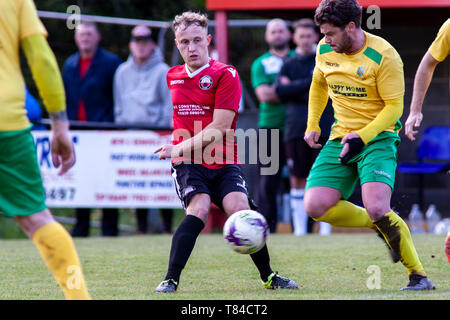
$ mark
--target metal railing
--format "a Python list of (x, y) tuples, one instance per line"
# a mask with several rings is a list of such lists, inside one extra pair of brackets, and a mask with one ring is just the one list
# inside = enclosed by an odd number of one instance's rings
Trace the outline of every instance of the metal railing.
[[(70, 129), (73, 130), (144, 130), (167, 131), (172, 131), (173, 129), (169, 127), (161, 127), (149, 125), (145, 123), (124, 124), (111, 122), (80, 121), (70, 120)], [(50, 128), (51, 123), (51, 119), (43, 119), (34, 123), (37, 125), (43, 125)]]
[[(165, 37), (169, 29), (171, 29), (171, 22), (140, 19), (132, 19), (128, 18), (112, 17), (93, 15), (80, 14), (79, 18), (83, 21), (90, 21), (98, 23), (122, 25), (130, 26), (143, 25), (147, 26), (151, 28), (157, 28), (161, 30), (158, 34), (157, 44), (161, 49), (165, 49)], [(228, 27), (233, 28), (239, 27), (240, 28), (244, 28), (265, 27), (270, 20), (271, 19), (228, 19)], [(55, 19), (64, 20), (73, 19), (73, 14), (59, 12), (45, 11), (38, 10), (38, 14), (40, 18)], [(245, 102), (248, 106), (250, 110), (257, 110), (257, 104), (253, 99), (244, 86), (242, 88)], [(179, 54), (178, 50), (173, 50), (171, 60), (171, 65), (176, 65), (179, 59)], [(215, 20), (210, 20), (209, 25), (211, 27), (215, 27)], [(286, 22), (289, 24), (292, 22)]]

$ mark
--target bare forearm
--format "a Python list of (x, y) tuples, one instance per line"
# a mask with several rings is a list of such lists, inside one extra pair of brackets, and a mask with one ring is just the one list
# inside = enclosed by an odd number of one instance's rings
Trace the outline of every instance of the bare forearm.
[(54, 135), (55, 134), (65, 134), (68, 132), (69, 128), (69, 123), (66, 111), (62, 111), (58, 112), (50, 112), (49, 114), (51, 121), (51, 127)]
[(219, 139), (223, 139), (227, 129), (224, 128), (212, 122), (202, 130), (194, 136), (190, 138), (185, 140), (174, 147), (174, 154), (179, 155), (188, 154), (196, 150), (201, 150), (206, 146), (212, 143), (217, 143)]
[(411, 113), (416, 113), (421, 112), (424, 99), (432, 78), (436, 66), (439, 62), (432, 57), (429, 53), (426, 53), (421, 62), (416, 73), (414, 81), (413, 93), (410, 110)]
[(280, 103), (280, 100), (276, 93), (275, 86), (264, 85), (260, 85), (260, 86), (256, 88), (255, 93), (257, 97), (260, 102), (271, 103)]

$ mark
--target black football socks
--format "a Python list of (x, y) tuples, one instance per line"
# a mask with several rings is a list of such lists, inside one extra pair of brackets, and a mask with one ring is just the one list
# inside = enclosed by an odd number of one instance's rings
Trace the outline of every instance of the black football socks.
[(170, 253), (169, 265), (167, 274), (164, 280), (173, 279), (178, 283), (182, 271), (186, 264), (195, 245), (197, 238), (205, 225), (201, 219), (192, 215), (187, 215), (180, 224), (173, 235)]
[(250, 255), (250, 256), (257, 268), (260, 274), (261, 278), (263, 282), (267, 282), (268, 278), (273, 272), (270, 266), (270, 257), (268, 252), (267, 245), (263, 245), (265, 246), (257, 252)]
[[(202, 220), (192, 215), (187, 215), (180, 224), (173, 235), (168, 270), (165, 280), (172, 279), (178, 283), (180, 278), (181, 273), (185, 266), (195, 245), (196, 240), (203, 229), (205, 225)], [(250, 255), (260, 274), (262, 281), (266, 282), (268, 278), (273, 272), (270, 266), (270, 258), (266, 244), (262, 249), (255, 253)]]

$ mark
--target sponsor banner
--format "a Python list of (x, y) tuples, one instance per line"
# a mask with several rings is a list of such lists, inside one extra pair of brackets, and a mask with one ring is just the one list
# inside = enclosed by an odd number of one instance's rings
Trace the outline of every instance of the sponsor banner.
[(41, 171), (47, 199), (47, 206), (52, 207), (129, 208), (181, 208), (181, 203), (177, 196), (171, 172), (170, 160), (159, 160), (158, 155), (153, 153), (161, 145), (171, 143), (171, 132), (165, 131), (130, 131), (71, 131), (75, 151), (76, 161), (75, 165), (64, 176), (58, 176), (58, 169), (54, 167), (51, 159), (50, 146), (51, 131), (33, 131), (39, 165)]

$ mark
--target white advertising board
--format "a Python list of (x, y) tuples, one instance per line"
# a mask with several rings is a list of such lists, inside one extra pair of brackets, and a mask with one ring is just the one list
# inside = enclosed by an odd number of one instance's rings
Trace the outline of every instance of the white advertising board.
[(33, 131), (38, 159), (46, 192), (48, 206), (58, 208), (66, 207), (113, 208), (180, 208), (181, 204), (176, 193), (173, 179), (171, 175), (170, 160), (159, 160), (158, 155), (153, 153), (158, 147), (171, 141), (171, 133), (167, 131), (71, 131), (75, 151), (76, 161), (75, 165), (63, 176), (58, 175), (58, 169), (53, 166), (50, 151), (51, 131)]

